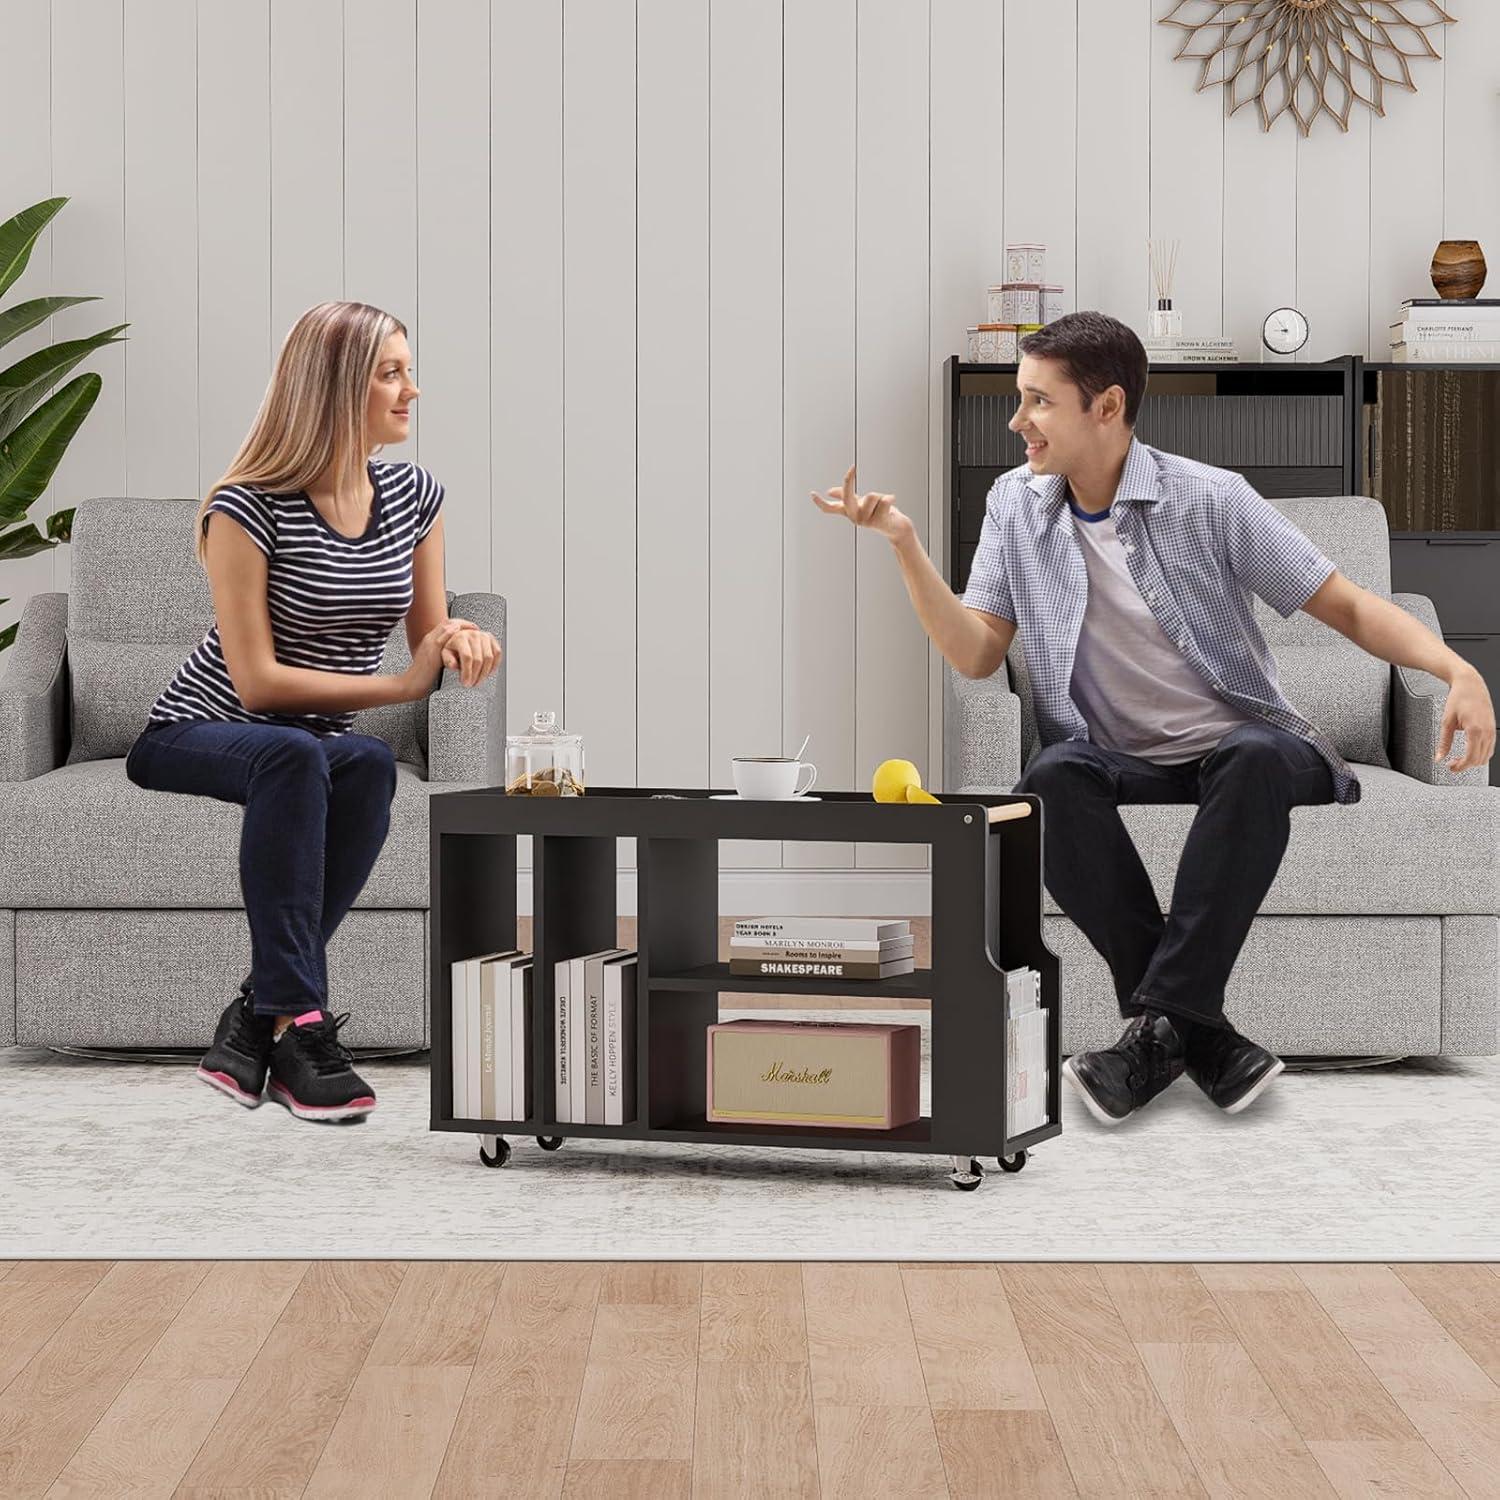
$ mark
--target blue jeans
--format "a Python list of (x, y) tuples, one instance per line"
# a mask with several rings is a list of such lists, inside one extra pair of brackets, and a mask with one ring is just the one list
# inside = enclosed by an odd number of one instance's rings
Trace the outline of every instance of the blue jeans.
[[(1147, 1008), (1201, 1024), (1224, 1026), (1224, 989), (1256, 913), (1279, 868), (1288, 841), (1291, 807), (1334, 802), (1332, 772), (1318, 751), (1297, 736), (1261, 721), (1236, 727), (1203, 757), (1177, 765), (1161, 765), (1083, 740), (1054, 743), (1037, 754), (1013, 790), (1040, 795), (1044, 812), (1044, 879), (1050, 893), (1110, 966), (1122, 1015), (1132, 1017)], [(1120, 804), (1198, 804), (1176, 874), (1169, 915), (1163, 920), (1148, 874), (1119, 814)]]
[(386, 838), (396, 781), (394, 753), (386, 741), (360, 734), (321, 736), (299, 727), (220, 721), (169, 722), (141, 734), (126, 759), (126, 774), (133, 783), (146, 789), (208, 796), (245, 806), (239, 852), (240, 882), (251, 935), (254, 1011), (263, 1015), (296, 1014), (328, 1004), (326, 945), (365, 883)]

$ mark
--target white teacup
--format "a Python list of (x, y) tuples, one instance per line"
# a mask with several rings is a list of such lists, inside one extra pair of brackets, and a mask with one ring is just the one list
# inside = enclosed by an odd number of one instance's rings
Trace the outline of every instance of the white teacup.
[[(785, 757), (735, 757), (732, 761), (733, 780), (739, 795), (744, 798), (762, 800), (789, 800), (806, 794), (816, 782), (817, 770), (813, 764)], [(808, 773), (806, 782), (802, 785), (802, 772)]]

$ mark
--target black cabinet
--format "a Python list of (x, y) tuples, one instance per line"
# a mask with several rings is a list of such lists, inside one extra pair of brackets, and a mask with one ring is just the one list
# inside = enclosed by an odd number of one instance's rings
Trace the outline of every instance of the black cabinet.
[[(1445, 640), (1453, 650), (1480, 669), (1493, 699), (1500, 703), (1500, 535), (1468, 533), (1404, 533), (1391, 536), (1392, 593), (1418, 593), (1432, 599)], [(1490, 761), (1490, 784), (1500, 786), (1500, 756)]]

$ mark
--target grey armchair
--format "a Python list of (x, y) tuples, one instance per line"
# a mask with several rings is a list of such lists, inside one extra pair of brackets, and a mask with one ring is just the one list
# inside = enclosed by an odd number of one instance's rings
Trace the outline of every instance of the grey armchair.
[[(205, 798), (146, 791), (127, 781), (123, 762), (155, 698), (213, 620), (212, 592), (190, 549), (195, 501), (96, 498), (78, 505), (72, 536), (72, 593), (44, 593), (28, 600), (0, 687), (0, 1044), (141, 1047), (198, 1047), (251, 962), (238, 875), (239, 806)], [(491, 784), (504, 774), (505, 668), (476, 688), (466, 688), (448, 670), (425, 700), (360, 712), (354, 729), (386, 739), (396, 753), (398, 779), (388, 839), (361, 895), (328, 946), (330, 1005), (352, 1013), (343, 1037), (355, 1047), (419, 1048), (428, 1045), (428, 797), (432, 792)], [(491, 593), (448, 594), (450, 610), (505, 639), (505, 600)], [(403, 671), (411, 661), (400, 625), (388, 640), (381, 671)]]
[[(1288, 851), (1241, 953), (1226, 995), (1226, 1010), (1239, 1026), (1272, 1049), (1290, 1056), (1489, 1055), (1496, 1052), (1500, 983), (1500, 788), (1491, 788), (1483, 766), (1455, 775), (1433, 760), (1448, 685), (1425, 672), (1387, 666), (1301, 611), (1284, 620), (1257, 598), (1254, 607), (1288, 698), (1327, 733), (1361, 778), (1359, 803), (1293, 809)], [(1024, 656), (1018, 641), (994, 677), (971, 681), (949, 671), (945, 689), (945, 789), (1010, 790), (1039, 747)], [(1349, 497), (1280, 500), (1275, 503), (1356, 583), (1390, 598), (1389, 538), (1385, 513), (1373, 499)], [(1064, 1052), (1113, 1041), (1120, 1025), (1111, 977), (1102, 959), (1047, 893), (1044, 899), (1045, 939), (1062, 960)], [(1153, 883), (1163, 914), (1169, 910), (1173, 880), (1194, 807), (1127, 806), (1120, 811)], [(1437, 614), (1427, 597), (1401, 594), (1393, 601), (1438, 632)]]

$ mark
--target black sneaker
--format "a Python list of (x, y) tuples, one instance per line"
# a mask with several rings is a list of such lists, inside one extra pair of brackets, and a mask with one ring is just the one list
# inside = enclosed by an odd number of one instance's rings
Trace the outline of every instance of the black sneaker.
[(216, 1028), (213, 1041), (198, 1066), (197, 1077), (248, 1107), (257, 1107), (261, 1102), (273, 1040), (274, 1017), (254, 1015), (253, 998), (247, 982), (223, 1012)]
[(321, 1008), (300, 1014), (284, 1029), (271, 1050), (269, 1097), (285, 1105), (294, 1115), (309, 1120), (334, 1121), (361, 1118), (377, 1105), (373, 1089), (352, 1070), (352, 1055), (336, 1035), (349, 1018), (347, 1012), (336, 1017)]
[(1186, 1070), (1189, 1076), (1215, 1104), (1228, 1113), (1239, 1112), (1253, 1102), (1286, 1066), (1281, 1059), (1248, 1039), (1226, 1024), (1223, 1028), (1200, 1026), (1195, 1028), (1186, 1048)]
[(1096, 1119), (1106, 1125), (1117, 1125), (1176, 1080), (1185, 1068), (1185, 1043), (1168, 1016), (1148, 1011), (1132, 1019), (1119, 1041), (1106, 1049), (1073, 1054), (1061, 1069)]

